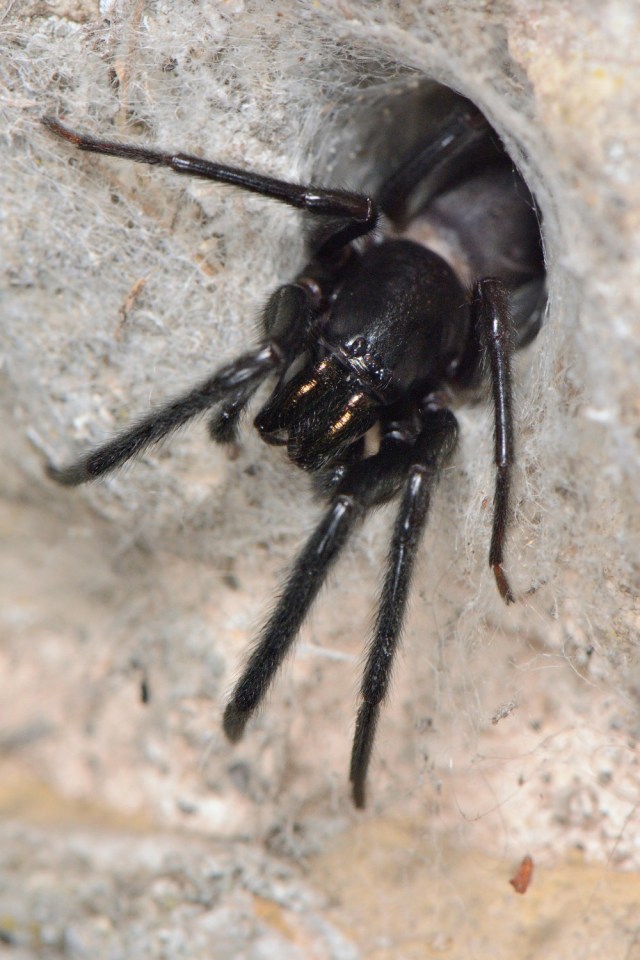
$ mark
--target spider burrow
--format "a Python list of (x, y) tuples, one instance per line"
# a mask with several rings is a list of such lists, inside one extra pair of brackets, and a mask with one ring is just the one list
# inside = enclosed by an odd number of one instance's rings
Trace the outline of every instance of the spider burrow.
[[(263, 308), (261, 342), (185, 393), (154, 410), (119, 435), (65, 467), (48, 466), (49, 477), (70, 487), (105, 475), (207, 410), (211, 438), (222, 445), (235, 440), (242, 415), (262, 382), (274, 380), (272, 392), (253, 422), (265, 443), (285, 447), (290, 461), (313, 474), (317, 494), (330, 504), (290, 569), (280, 596), (261, 633), (224, 712), (223, 727), (230, 741), (237, 741), (266, 694), (328, 574), (350, 535), (371, 509), (398, 496), (399, 506), (362, 681), (350, 767), (353, 802), (360, 808), (365, 806), (365, 783), (381, 706), (386, 696), (403, 624), (416, 554), (426, 523), (431, 493), (442, 468), (456, 449), (459, 428), (449, 398), (489, 375), (494, 406), (496, 483), (489, 560), (500, 595), (509, 604), (515, 599), (503, 565), (514, 456), (511, 374), (512, 351), (532, 341), (540, 328), (546, 300), (544, 263), (539, 218), (534, 200), (494, 129), (470, 101), (440, 84), (427, 85), (425, 120), (420, 139), (373, 196), (288, 182), (181, 153), (161, 151), (94, 138), (47, 117), (42, 120), (51, 132), (81, 150), (170, 168), (177, 173), (232, 185), (304, 210), (311, 220), (306, 262), (294, 279), (277, 288)], [(419, 220), (453, 237), (466, 262), (463, 272), (433, 250), (401, 234)], [(378, 440), (365, 444), (365, 437), (375, 426)]]

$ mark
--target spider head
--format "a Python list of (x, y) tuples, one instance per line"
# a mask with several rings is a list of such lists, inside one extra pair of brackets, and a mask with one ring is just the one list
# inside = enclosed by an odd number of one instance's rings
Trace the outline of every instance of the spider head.
[(365, 434), (376, 421), (378, 402), (365, 390), (357, 377), (345, 371), (343, 366), (334, 356), (330, 355), (303, 369), (283, 384), (279, 384), (266, 404), (256, 417), (254, 423), (265, 443), (286, 445), (288, 455), (295, 464), (306, 470), (317, 470), (341, 456), (348, 447)]

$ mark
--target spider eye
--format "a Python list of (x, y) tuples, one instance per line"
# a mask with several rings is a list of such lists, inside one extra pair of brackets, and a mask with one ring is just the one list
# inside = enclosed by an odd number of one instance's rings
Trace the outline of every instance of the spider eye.
[(367, 341), (364, 337), (360, 336), (345, 344), (345, 351), (349, 357), (360, 357), (365, 355), (368, 350), (368, 345)]

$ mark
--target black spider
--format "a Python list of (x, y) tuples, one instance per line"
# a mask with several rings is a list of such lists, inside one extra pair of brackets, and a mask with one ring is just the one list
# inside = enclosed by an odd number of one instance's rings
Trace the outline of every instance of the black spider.
[[(266, 443), (286, 446), (289, 458), (298, 466), (317, 473), (317, 491), (331, 504), (294, 562), (276, 607), (265, 625), (224, 713), (224, 730), (231, 741), (238, 741), (280, 667), (329, 571), (351, 533), (368, 510), (398, 495), (400, 499), (375, 626), (364, 671), (350, 769), (354, 804), (364, 807), (366, 775), (381, 703), (385, 698), (403, 621), (415, 556), (426, 522), (431, 492), (442, 466), (457, 445), (457, 420), (447, 404), (451, 393), (479, 382), (488, 361), (495, 414), (496, 489), (489, 560), (500, 594), (508, 604), (514, 599), (502, 562), (508, 521), (513, 442), (510, 360), (513, 351), (538, 333), (545, 302), (545, 276), (539, 221), (533, 198), (490, 124), (468, 100), (437, 83), (427, 87), (423, 136), (373, 197), (345, 191), (297, 185), (179, 153), (166, 153), (97, 139), (71, 130), (49, 117), (43, 121), (52, 132), (83, 150), (169, 167), (176, 172), (231, 184), (307, 211), (312, 217), (307, 263), (293, 281), (278, 288), (265, 304), (262, 342), (186, 393), (155, 410), (124, 432), (65, 468), (48, 467), (49, 475), (63, 485), (75, 485), (104, 475), (205, 411), (216, 408), (209, 426), (211, 437), (221, 444), (234, 440), (242, 413), (263, 380), (275, 375), (275, 387), (253, 422)], [(435, 251), (398, 234), (418, 222), (442, 231), (465, 263), (455, 268)]]

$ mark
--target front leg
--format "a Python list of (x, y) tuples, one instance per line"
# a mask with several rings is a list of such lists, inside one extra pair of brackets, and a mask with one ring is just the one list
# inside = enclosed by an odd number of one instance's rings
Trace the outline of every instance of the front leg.
[(365, 807), (365, 785), (380, 709), (388, 690), (393, 663), (402, 631), (416, 554), (426, 525), (431, 494), (442, 467), (455, 448), (458, 431), (456, 418), (451, 411), (433, 404), (423, 410), (423, 428), (413, 444), (408, 436), (406, 446), (398, 441), (395, 455), (403, 468), (405, 477), (403, 495), (394, 528), (373, 636), (370, 642), (361, 687), (361, 703), (357, 717), (351, 758), (350, 775), (354, 805), (358, 808)]
[(258, 384), (281, 366), (281, 355), (276, 342), (270, 342), (242, 355), (221, 368), (214, 374), (186, 393), (179, 396), (152, 411), (123, 432), (67, 466), (57, 467), (52, 464), (47, 464), (46, 471), (50, 478), (65, 486), (74, 486), (96, 479), (117, 468), (174, 432), (196, 417), (240, 390), (252, 389), (254, 384)]
[(373, 230), (378, 220), (378, 206), (370, 196), (343, 190), (335, 190), (281, 180), (187, 154), (150, 149), (143, 146), (102, 139), (68, 128), (53, 117), (43, 117), (42, 122), (51, 132), (82, 151), (122, 158), (151, 165), (168, 167), (176, 173), (226, 184), (273, 199), (316, 216), (333, 218), (335, 222), (316, 250), (318, 256), (331, 260), (351, 241)]
[(515, 598), (504, 570), (503, 561), (505, 537), (510, 514), (511, 473), (514, 460), (513, 419), (513, 401), (511, 377), (511, 364), (514, 340), (513, 328), (509, 311), (508, 294), (503, 284), (496, 279), (489, 278), (479, 281), (474, 288), (474, 309), (479, 337), (488, 354), (494, 408), (496, 481), (494, 501), (493, 527), (489, 558), (489, 563), (493, 571), (500, 594), (507, 604), (514, 602)]

